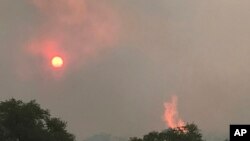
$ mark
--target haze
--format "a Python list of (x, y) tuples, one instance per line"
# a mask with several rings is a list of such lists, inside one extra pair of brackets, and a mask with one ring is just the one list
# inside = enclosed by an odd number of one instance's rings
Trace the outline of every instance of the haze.
[[(163, 120), (164, 110), (164, 102), (169, 100), (173, 94), (179, 98), (178, 106), (179, 112), (184, 121), (196, 123), (202, 130), (208, 140), (213, 140), (218, 137), (223, 139), (228, 136), (228, 124), (245, 124), (250, 123), (249, 103), (250, 79), (250, 47), (250, 27), (249, 10), (250, 2), (246, 0), (141, 0), (102, 0), (105, 5), (104, 10), (109, 14), (113, 12), (115, 18), (103, 26), (111, 30), (105, 32), (102, 37), (107, 37), (104, 41), (95, 36), (91, 42), (86, 42), (86, 45), (93, 45), (96, 49), (89, 56), (84, 53), (76, 55), (77, 59), (72, 59), (68, 68), (58, 79), (41, 68), (43, 60), (25, 49), (26, 44), (35, 37), (44, 38), (44, 33), (40, 34), (39, 28), (46, 33), (47, 19), (39, 10), (27, 0), (0, 0), (0, 91), (0, 100), (6, 100), (12, 97), (26, 101), (34, 99), (44, 108), (48, 108), (54, 116), (58, 116), (68, 122), (69, 130), (76, 135), (77, 140), (82, 140), (96, 134), (106, 133), (121, 137), (140, 136), (154, 130), (160, 131), (167, 128)], [(79, 51), (75, 49), (81, 42), (81, 46), (85, 45), (76, 33), (68, 29), (61, 33), (60, 26), (53, 25), (49, 30), (51, 36), (73, 34), (77, 37), (66, 37), (65, 53), (68, 49), (71, 54)], [(100, 6), (97, 0), (93, 0), (91, 7), (96, 7)], [(96, 10), (95, 16), (98, 25), (100, 11)], [(73, 21), (76, 26), (79, 21)], [(57, 23), (52, 19), (51, 23)], [(111, 34), (115, 36), (105, 36)]]

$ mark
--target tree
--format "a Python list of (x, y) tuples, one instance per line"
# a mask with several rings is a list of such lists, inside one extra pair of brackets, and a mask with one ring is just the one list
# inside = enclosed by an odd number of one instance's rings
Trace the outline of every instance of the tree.
[(135, 137), (131, 137), (130, 140), (131, 141), (143, 141), (143, 139)]
[(7, 101), (0, 102), (0, 140), (3, 141), (74, 141), (75, 139), (73, 135), (67, 132), (66, 127), (66, 122), (62, 121), (58, 118), (52, 118), (48, 110), (41, 109), (40, 105), (35, 102), (34, 100), (27, 103), (25, 103), (19, 100), (11, 99)]
[(187, 124), (186, 126), (179, 128), (170, 128), (165, 130), (161, 132), (154, 132), (156, 131), (151, 132), (146, 135), (143, 136), (143, 138), (138, 138), (136, 137), (130, 138), (130, 141), (203, 141), (202, 136), (199, 129), (198, 128), (195, 124)]

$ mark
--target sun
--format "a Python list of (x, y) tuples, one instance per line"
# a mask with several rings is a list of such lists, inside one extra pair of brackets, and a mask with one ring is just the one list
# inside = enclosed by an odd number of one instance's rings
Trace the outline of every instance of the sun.
[(60, 56), (56, 56), (52, 58), (51, 63), (54, 68), (61, 68), (62, 67), (64, 63), (62, 58)]

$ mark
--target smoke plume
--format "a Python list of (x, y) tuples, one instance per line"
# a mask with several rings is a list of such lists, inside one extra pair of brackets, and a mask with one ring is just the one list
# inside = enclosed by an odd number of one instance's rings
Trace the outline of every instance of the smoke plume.
[(164, 103), (165, 110), (164, 115), (164, 121), (165, 121), (167, 126), (170, 128), (174, 128), (181, 127), (185, 126), (185, 122), (179, 117), (179, 114), (177, 110), (178, 98), (176, 96), (172, 96), (171, 101)]
[(55, 0), (57, 1), (49, 0), (28, 0), (36, 9), (39, 16), (39, 20), (41, 20), (41, 25), (37, 29), (33, 37), (30, 37), (27, 47), (27, 51), (31, 56), (36, 57), (42, 60), (43, 67), (47, 69), (50, 61), (52, 57), (56, 55), (61, 56), (65, 59), (65, 68), (75, 68), (85, 64), (88, 59), (92, 57), (96, 57), (102, 51), (108, 48), (113, 46), (116, 41), (119, 27), (118, 19), (111, 5), (107, 3), (101, 1), (91, 0)]

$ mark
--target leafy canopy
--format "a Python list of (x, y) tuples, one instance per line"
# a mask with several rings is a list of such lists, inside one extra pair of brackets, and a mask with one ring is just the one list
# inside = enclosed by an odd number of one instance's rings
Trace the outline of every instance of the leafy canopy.
[(201, 134), (199, 129), (198, 128), (195, 124), (187, 124), (186, 126), (179, 128), (173, 128), (175, 129), (170, 128), (165, 130), (161, 132), (158, 132), (154, 131), (147, 134), (142, 137), (144, 138), (140, 138), (134, 137), (130, 138), (130, 141), (204, 141), (202, 138), (202, 134)]
[(19, 100), (11, 99), (0, 103), (0, 140), (3, 141), (74, 141), (75, 139), (73, 135), (67, 132), (66, 127), (66, 122), (62, 121), (58, 118), (52, 118), (48, 110), (42, 109), (39, 104), (37, 104), (34, 100), (27, 103), (25, 103)]

